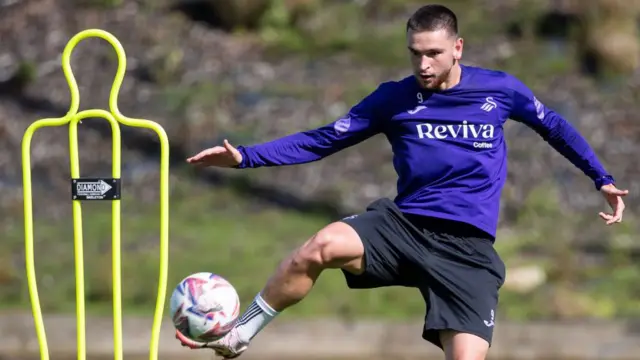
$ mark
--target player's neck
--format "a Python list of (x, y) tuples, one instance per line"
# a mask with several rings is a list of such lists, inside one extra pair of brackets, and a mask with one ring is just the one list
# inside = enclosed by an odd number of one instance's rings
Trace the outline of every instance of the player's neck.
[(440, 84), (439, 90), (446, 90), (451, 88), (459, 84), (461, 79), (462, 70), (460, 64), (456, 63), (451, 69), (447, 78), (447, 79)]

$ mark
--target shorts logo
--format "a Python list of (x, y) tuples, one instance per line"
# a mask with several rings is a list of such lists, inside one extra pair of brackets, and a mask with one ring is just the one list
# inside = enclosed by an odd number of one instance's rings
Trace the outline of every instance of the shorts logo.
[(356, 218), (359, 215), (357, 214), (353, 215), (351, 215), (343, 218), (342, 220), (347, 220)]
[(494, 321), (495, 319), (495, 315), (494, 310), (491, 310), (491, 316), (489, 321), (485, 320), (484, 321), (485, 326), (489, 327), (493, 327), (495, 325)]

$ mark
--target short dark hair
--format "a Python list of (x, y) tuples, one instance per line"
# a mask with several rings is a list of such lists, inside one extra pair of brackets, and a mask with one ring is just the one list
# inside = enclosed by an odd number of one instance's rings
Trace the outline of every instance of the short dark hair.
[(406, 26), (406, 31), (412, 30), (415, 31), (435, 31), (445, 29), (452, 35), (458, 35), (458, 26), (457, 17), (454, 12), (445, 6), (436, 4), (431, 4), (420, 7), (408, 20)]

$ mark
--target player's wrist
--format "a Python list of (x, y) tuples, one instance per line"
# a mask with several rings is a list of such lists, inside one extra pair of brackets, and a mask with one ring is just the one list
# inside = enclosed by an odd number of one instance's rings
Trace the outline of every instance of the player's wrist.
[(603, 175), (595, 179), (594, 181), (596, 189), (599, 191), (604, 185), (615, 184), (615, 180), (613, 176), (606, 174), (608, 175)]
[(236, 147), (236, 148), (240, 154), (241, 158), (240, 162), (236, 165), (232, 166), (232, 168), (239, 169), (243, 169), (249, 167), (248, 164), (248, 158), (247, 154), (246, 149), (244, 146), (240, 145)]

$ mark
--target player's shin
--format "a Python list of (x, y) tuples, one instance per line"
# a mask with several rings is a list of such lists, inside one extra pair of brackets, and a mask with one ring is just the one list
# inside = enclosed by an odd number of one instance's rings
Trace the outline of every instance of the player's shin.
[(253, 301), (238, 320), (236, 327), (239, 340), (244, 343), (249, 343), (251, 339), (257, 335), (278, 313), (262, 298), (261, 294), (257, 294)]
[(337, 222), (326, 226), (280, 263), (276, 271), (270, 278), (266, 285), (258, 295), (241, 318), (237, 327), (239, 335), (244, 342), (250, 340), (270, 322), (278, 313), (302, 300), (311, 290), (314, 284), (324, 269), (333, 268), (341, 268), (356, 272), (361, 272), (362, 268), (364, 249), (363, 244), (358, 235), (352, 227), (342, 222)]
[(277, 270), (269, 280), (264, 288), (256, 297), (238, 321), (237, 329), (242, 342), (248, 342), (260, 332), (278, 313), (302, 300), (309, 292), (323, 269), (318, 262), (310, 261), (304, 254), (304, 248), (299, 250), (281, 262)]

